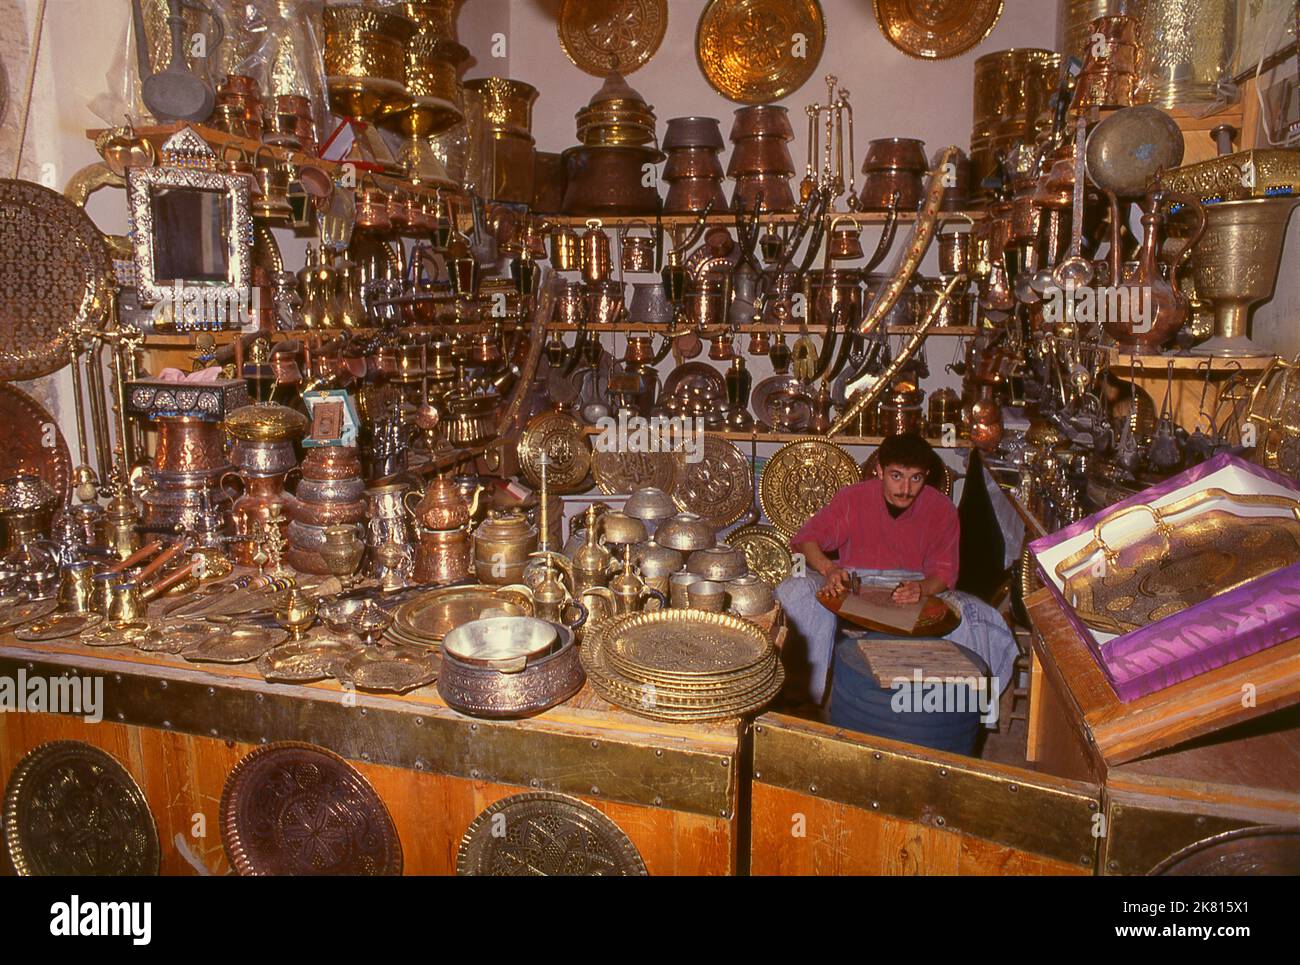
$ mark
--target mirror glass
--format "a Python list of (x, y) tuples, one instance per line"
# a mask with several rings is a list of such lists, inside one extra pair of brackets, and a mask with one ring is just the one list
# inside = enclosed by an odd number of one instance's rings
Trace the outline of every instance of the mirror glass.
[(232, 225), (231, 198), (222, 190), (158, 185), (152, 188), (150, 197), (154, 227), (153, 251), (155, 278), (160, 285), (176, 282), (229, 284)]

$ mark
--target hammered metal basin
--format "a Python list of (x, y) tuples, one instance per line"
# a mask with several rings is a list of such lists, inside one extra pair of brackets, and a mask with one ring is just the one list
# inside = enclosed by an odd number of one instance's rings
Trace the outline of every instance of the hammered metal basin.
[(470, 621), (447, 633), (443, 640), (443, 653), (471, 665), (486, 667), (505, 673), (516, 673), (524, 669), (529, 659), (548, 651), (558, 639), (557, 627), (545, 620), (521, 616), (497, 616)]

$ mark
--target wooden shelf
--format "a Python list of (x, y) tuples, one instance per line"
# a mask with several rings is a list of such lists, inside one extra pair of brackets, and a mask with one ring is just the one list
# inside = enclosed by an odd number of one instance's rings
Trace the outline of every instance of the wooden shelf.
[[(775, 333), (782, 331), (788, 335), (796, 337), (801, 334), (826, 334), (826, 325), (811, 325), (803, 327), (796, 324), (779, 326), (773, 323), (736, 325), (732, 330), (738, 334), (749, 334), (762, 332)], [(622, 333), (637, 332), (665, 333), (672, 330), (673, 326), (666, 324), (656, 324), (621, 322), (594, 327), (587, 326), (585, 331), (598, 334), (608, 332)], [(961, 336), (978, 334), (979, 328), (972, 326), (930, 328), (929, 335)], [(547, 331), (570, 332), (576, 331), (579, 326), (569, 323), (553, 323), (547, 326)], [(915, 327), (891, 326), (887, 333), (893, 335), (907, 335), (916, 332)]]
[[(877, 447), (883, 442), (885, 437), (881, 436), (860, 437), (839, 435), (828, 437), (809, 432), (790, 433), (770, 432), (750, 432), (726, 430), (705, 429), (706, 435), (713, 436), (735, 442), (786, 443), (812, 438), (826, 439), (839, 445)], [(972, 444), (969, 440), (958, 440), (954, 445), (944, 445), (939, 439), (927, 439), (931, 446), (936, 449), (970, 449)], [(603, 430), (594, 426), (587, 426), (583, 429), (588, 436), (599, 435)]]
[[(591, 220), (599, 220), (604, 228), (620, 228), (638, 224), (648, 224), (653, 230), (656, 220), (654, 213), (647, 215), (588, 216), (576, 215), (541, 215), (549, 224), (570, 227), (583, 227)], [(861, 225), (881, 225), (889, 218), (887, 212), (860, 212), (836, 211), (829, 213), (831, 217), (853, 218)], [(956, 221), (981, 220), (987, 216), (983, 209), (972, 209), (956, 212), (940, 212), (939, 219), (941, 223)], [(758, 216), (761, 224), (792, 225), (798, 220), (798, 213), (770, 213)], [(689, 226), (697, 223), (698, 215), (664, 215), (659, 219), (665, 228)], [(705, 221), (707, 226), (735, 227), (735, 214), (728, 212), (710, 214)], [(918, 212), (899, 212), (898, 223), (904, 224), (916, 221)]]
[(1251, 372), (1262, 372), (1276, 359), (1275, 355), (1232, 357), (1164, 354), (1139, 354), (1135, 356), (1120, 352), (1111, 345), (1110, 350), (1112, 358), (1110, 364), (1111, 371), (1136, 372), (1142, 377), (1164, 377), (1171, 362), (1176, 373), (1198, 371), (1204, 376), (1206, 361), (1210, 363), (1210, 373), (1216, 375), (1229, 375), (1240, 371)]

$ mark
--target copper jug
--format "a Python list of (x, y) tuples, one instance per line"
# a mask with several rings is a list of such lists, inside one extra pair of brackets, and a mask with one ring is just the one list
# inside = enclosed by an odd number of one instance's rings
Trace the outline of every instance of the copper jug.
[[(620, 262), (622, 271), (629, 273), (649, 273), (654, 271), (656, 245), (648, 224), (640, 220), (634, 220), (620, 231)], [(630, 231), (637, 226), (644, 227), (647, 232), (645, 236), (633, 236)]]
[(572, 229), (562, 226), (554, 226), (551, 231), (549, 238), (550, 261), (553, 268), (559, 271), (571, 271), (580, 270), (582, 265), (582, 256), (578, 237)]
[[(832, 221), (828, 246), (828, 255), (831, 260), (856, 260), (862, 258), (864, 254), (860, 238), (860, 228), (855, 219), (847, 216), (839, 216)], [(841, 223), (846, 223), (852, 227), (841, 227)]]
[(609, 276), (611, 268), (610, 237), (602, 228), (600, 219), (592, 219), (587, 222), (587, 229), (582, 236), (580, 241), (583, 279), (590, 285), (606, 280)]
[[(466, 526), (477, 512), (481, 496), (485, 487), (481, 484), (475, 484), (468, 505), (455, 481), (445, 476), (438, 476), (431, 481), (423, 494), (415, 490), (406, 493), (403, 499), (407, 509), (422, 528), (430, 530), (450, 530)], [(411, 506), (411, 497), (418, 497), (416, 506)]]

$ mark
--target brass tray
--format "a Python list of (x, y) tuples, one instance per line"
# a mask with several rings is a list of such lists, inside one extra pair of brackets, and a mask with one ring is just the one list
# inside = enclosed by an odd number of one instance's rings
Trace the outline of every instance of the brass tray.
[(117, 760), (98, 748), (80, 741), (55, 741), (35, 747), (14, 768), (6, 790), (3, 825), (6, 848), (16, 873), (21, 876), (46, 875), (155, 875), (160, 869), (160, 849), (155, 821), (139, 785)]
[(214, 634), (221, 632), (221, 627), (200, 621), (178, 620), (166, 620), (153, 627), (133, 641), (136, 649), (145, 652), (159, 652), (177, 654), (186, 648), (198, 646)]
[(222, 842), (231, 865), (238, 875), (400, 875), (402, 868), (402, 849), (393, 821), (384, 803), (367, 779), (340, 756), (310, 744), (287, 742), (260, 747), (240, 760), (227, 778), (220, 804)]
[(78, 635), (85, 630), (97, 628), (104, 618), (100, 614), (94, 613), (75, 614), (71, 613), (53, 613), (47, 616), (25, 624), (14, 631), (15, 638), (22, 641), (35, 642), (54, 640)]
[(83, 630), (78, 641), (83, 645), (93, 647), (136, 646), (155, 628), (144, 619), (125, 623), (111, 623), (104, 621), (94, 627)]
[(429, 644), (437, 644), (451, 630), (463, 624), (479, 618), (488, 609), (502, 610), (505, 615), (533, 616), (532, 602), (520, 592), (503, 587), (480, 585), (470, 585), (433, 590), (397, 607), (393, 627), (405, 636)]
[[(701, 69), (711, 86), (724, 96), (739, 103), (756, 104), (781, 100), (799, 89), (816, 72), (825, 44), (825, 18), (817, 0), (710, 0), (698, 23), (696, 37), (696, 53)], [(800, 33), (806, 40), (802, 57), (795, 56), (793, 37)]]
[(668, 19), (667, 0), (561, 0), (557, 17), (557, 28), (562, 49), (573, 64), (587, 73), (603, 77), (614, 71), (626, 75), (640, 68), (656, 53), (665, 36)]
[(822, 439), (810, 438), (791, 442), (778, 449), (768, 461), (759, 481), (759, 497), (764, 514), (783, 535), (791, 537), (817, 512), (828, 504), (839, 489), (860, 481), (860, 470), (852, 456), (840, 446)]
[(12, 385), (0, 383), (0, 424), (6, 428), (6, 442), (0, 453), (0, 480), (21, 473), (33, 473), (41, 477), (57, 493), (61, 505), (67, 501), (69, 494), (71, 461), (68, 447), (55, 419), (44, 407), (24, 391)]
[(774, 587), (778, 585), (789, 576), (793, 563), (793, 558), (786, 538), (773, 526), (762, 524), (753, 524), (736, 529), (724, 538), (725, 544), (744, 552), (749, 570), (760, 578)]
[(0, 605), (0, 632), (10, 631), (24, 624), (43, 619), (53, 613), (57, 607), (57, 602), (53, 599), (21, 600)]
[(946, 0), (942, 2), (917, 3), (912, 0), (873, 0), (874, 13), (882, 33), (891, 44), (909, 56), (929, 60), (946, 59), (965, 53), (985, 39), (997, 24), (1003, 9), (1003, 0)]
[(664, 673), (713, 676), (743, 672), (771, 656), (772, 646), (761, 629), (748, 621), (726, 614), (684, 609), (667, 609), (631, 615), (611, 622), (601, 632), (601, 643), (629, 664)]
[(73, 328), (97, 328), (106, 314), (111, 293), (111, 263), (103, 236), (83, 210), (57, 192), (28, 181), (0, 179), (0, 293), (0, 381), (22, 381), (49, 375), (68, 363)]
[(552, 792), (532, 792), (502, 798), (481, 812), (464, 832), (457, 854), (457, 875), (471, 876), (644, 876), (648, 874), (643, 860), (629, 837), (606, 815), (577, 798)]
[(308, 683), (333, 677), (337, 665), (354, 657), (360, 649), (356, 643), (326, 638), (310, 638), (299, 641), (291, 641), (274, 648), (258, 658), (257, 667), (265, 679), (271, 682)]
[(713, 366), (703, 362), (694, 361), (681, 364), (675, 367), (664, 381), (660, 396), (662, 400), (676, 395), (683, 389), (698, 385), (705, 389), (708, 394), (720, 399), (726, 400), (726, 387), (724, 375)]
[(285, 641), (289, 637), (285, 631), (255, 627), (230, 627), (182, 651), (181, 655), (188, 661), (233, 664), (251, 662)]
[(440, 663), (439, 658), (419, 649), (401, 646), (362, 650), (346, 661), (335, 665), (334, 674), (341, 681), (361, 690), (391, 693), (403, 693), (432, 683), (437, 679)]
[(580, 422), (571, 415), (553, 411), (540, 414), (529, 422), (520, 439), (518, 446), (518, 456), (522, 472), (532, 486), (540, 488), (543, 456), (547, 459), (546, 478), (548, 491), (555, 494), (575, 493), (587, 488), (584, 484), (591, 466), (592, 448)]
[(798, 406), (797, 410), (792, 410), (792, 417), (786, 431), (805, 431), (811, 420), (812, 414), (812, 397), (806, 383), (793, 375), (774, 375), (761, 380), (752, 390), (750, 400), (750, 408), (755, 419), (759, 422), (775, 428), (775, 422), (770, 405), (771, 399), (779, 393), (787, 395), (796, 401)]
[(591, 459), (592, 476), (601, 492), (607, 495), (630, 494), (641, 488), (652, 487), (671, 493), (674, 489), (685, 465), (684, 454), (676, 452), (633, 452), (615, 451), (603, 452), (598, 450), (593, 452)]
[[(1145, 504), (1129, 506), (1107, 515), (1094, 526), (1092, 541), (1056, 565), (1056, 574), (1063, 582), (1063, 594), (1087, 626), (1116, 635), (1135, 630), (1300, 561), (1300, 502), (1269, 495), (1238, 495), (1214, 487), (1160, 508)], [(1120, 518), (1137, 513), (1149, 514), (1151, 525), (1114, 546), (1105, 541), (1104, 530)], [(1258, 516), (1216, 508), (1197, 513), (1190, 512), (1217, 498), (1239, 508), (1265, 506), (1286, 511), (1289, 515)]]
[(683, 459), (683, 471), (671, 494), (677, 506), (684, 511), (695, 513), (708, 522), (715, 530), (730, 526), (746, 514), (753, 503), (753, 465), (735, 444), (720, 437), (705, 435), (702, 458), (697, 463)]

